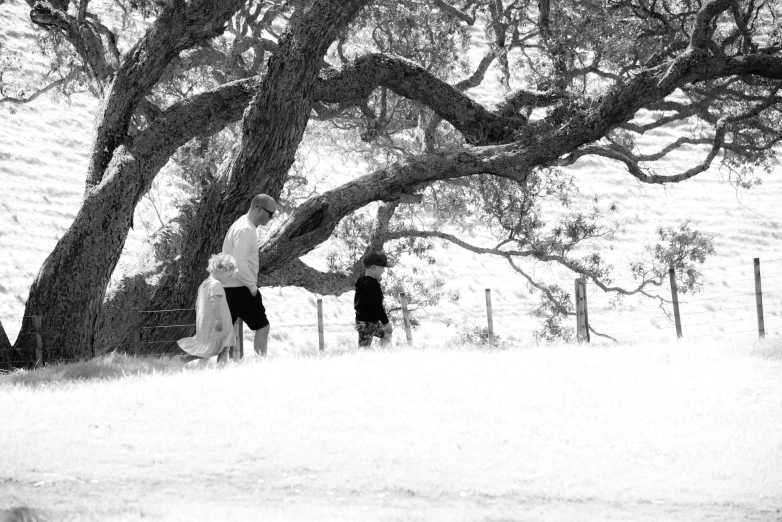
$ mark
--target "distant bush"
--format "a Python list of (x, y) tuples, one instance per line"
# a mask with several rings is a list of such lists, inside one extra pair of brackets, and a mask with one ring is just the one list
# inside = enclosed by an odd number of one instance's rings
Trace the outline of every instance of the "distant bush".
[[(447, 341), (446, 345), (451, 347), (464, 346), (489, 347), (489, 334), (488, 327), (472, 326), (459, 331), (457, 335)], [(519, 340), (513, 336), (502, 337), (494, 334), (494, 349), (506, 349), (512, 346), (519, 344)]]

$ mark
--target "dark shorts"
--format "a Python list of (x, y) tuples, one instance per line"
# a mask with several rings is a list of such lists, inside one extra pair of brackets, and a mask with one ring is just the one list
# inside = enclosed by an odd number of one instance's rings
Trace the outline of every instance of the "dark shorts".
[(240, 287), (225, 287), (226, 299), (231, 315), (232, 320), (235, 324), (237, 318), (241, 318), (250, 330), (258, 330), (269, 325), (262, 299), (259, 290), (254, 297), (246, 286)]
[(367, 347), (371, 345), (373, 337), (384, 338), (386, 333), (383, 329), (383, 325), (379, 322), (356, 321), (355, 329), (358, 331), (359, 338), (358, 343), (360, 347)]

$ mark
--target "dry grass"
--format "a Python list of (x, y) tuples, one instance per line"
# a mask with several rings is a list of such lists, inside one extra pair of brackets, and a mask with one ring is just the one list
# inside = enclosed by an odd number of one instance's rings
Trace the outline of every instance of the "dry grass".
[(0, 385), (0, 411), (5, 412), (0, 432), (0, 486), (9, 486), (13, 496), (0, 497), (0, 509), (24, 505), (70, 513), (81, 510), (174, 520), (200, 520), (208, 512), (240, 519), (258, 512), (274, 520), (307, 520), (327, 512), (337, 520), (356, 520), (368, 512), (390, 521), (401, 505), (422, 520), (457, 514), (460, 505), (478, 518), (512, 516), (517, 505), (581, 506), (580, 520), (604, 520), (584, 514), (601, 508), (658, 509), (663, 521), (670, 505), (689, 515), (705, 506), (726, 517), (782, 507), (782, 432), (782, 343), (776, 342), (708, 345), (689, 343), (582, 346), (544, 346), (501, 350), (432, 348), (348, 353), (323, 357), (281, 357), (203, 370), (173, 366), (142, 369), (134, 358), (115, 358), (112, 365), (128, 364), (124, 375), (91, 373), (95, 379), (9, 382), (6, 375)]
[(74, 381), (119, 379), (125, 377), (152, 374), (169, 374), (175, 371), (181, 371), (184, 365), (175, 358), (147, 357), (135, 357), (117, 353), (113, 353), (82, 362), (53, 364), (37, 370), (27, 370), (21, 369), (0, 375), (0, 383), (34, 386), (39, 386), (57, 383), (61, 384)]

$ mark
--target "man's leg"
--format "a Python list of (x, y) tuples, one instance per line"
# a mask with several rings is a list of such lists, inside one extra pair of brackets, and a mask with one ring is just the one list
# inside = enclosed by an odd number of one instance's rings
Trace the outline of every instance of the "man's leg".
[(267, 353), (268, 339), (270, 325), (267, 325), (260, 329), (255, 331), (254, 344), (254, 349), (256, 353), (261, 356), (265, 357)]

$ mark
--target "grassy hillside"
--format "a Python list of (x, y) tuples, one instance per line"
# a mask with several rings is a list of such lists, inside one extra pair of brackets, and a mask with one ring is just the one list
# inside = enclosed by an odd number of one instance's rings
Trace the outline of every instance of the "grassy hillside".
[[(0, 377), (0, 462), (0, 511), (22, 505), (41, 510), (52, 520), (104, 521), (267, 520), (408, 520), (643, 521), (778, 520), (782, 497), (782, 431), (782, 342), (736, 344), (652, 343), (607, 348), (556, 346), (504, 351), (405, 349), (327, 357), (298, 357), (246, 362), (219, 370), (184, 369), (171, 361), (162, 369), (158, 360), (145, 372), (138, 360), (120, 357)], [(48, 374), (55, 382), (25, 385)]]
[[(754, 257), (762, 258), (768, 335), (780, 336), (782, 325), (782, 225), (777, 207), (782, 197), (782, 166), (763, 178), (762, 186), (751, 191), (735, 191), (726, 180), (727, 175), (716, 167), (692, 180), (669, 187), (643, 186), (618, 166), (584, 159), (572, 167), (587, 198), (599, 194), (607, 204), (616, 203), (626, 225), (614, 252), (607, 253), (619, 270), (619, 283), (626, 279), (625, 261), (653, 239), (654, 228), (690, 220), (693, 227), (714, 234), (717, 253), (705, 266), (708, 283), (701, 294), (682, 306), (682, 312), (692, 314), (685, 323), (685, 336), (735, 333), (737, 337), (754, 338), (755, 318), (751, 264)], [(0, 178), (4, 182), (0, 200), (0, 317), (11, 340), (15, 338), (30, 285), (42, 263), (75, 216), (80, 204), (96, 100), (86, 95), (75, 95), (69, 100), (54, 100), (44, 96), (25, 106), (0, 105)], [(516, 336), (527, 340), (537, 321), (526, 313), (536, 303), (522, 279), (500, 261), (482, 257), (453, 248), (440, 250), (436, 266), (423, 265), (414, 260), (404, 260), (408, 269), (416, 266), (448, 281), (448, 289), (458, 290), (462, 297), (458, 305), (448, 303), (422, 318), (424, 325), (414, 339), (437, 344), (455, 336), (460, 329), (485, 325), (485, 288), (491, 288), (496, 332), (502, 337)], [(264, 289), (264, 295), (273, 325), (270, 349), (274, 354), (313, 349), (317, 340), (314, 296), (298, 288)], [(607, 299), (590, 287), (590, 322), (596, 329), (624, 339), (653, 336), (672, 338), (672, 327), (651, 303), (629, 299), (619, 308), (612, 308)], [(28, 18), (29, 7), (21, 0), (7, 0), (0, 8), (0, 41), (4, 49), (24, 52), (24, 67), (42, 67), (45, 57), (34, 52), (34, 38)], [(351, 331), (352, 295), (324, 298), (328, 346), (332, 351), (355, 344), (355, 334)], [(673, 173), (682, 170), (698, 161), (693, 152), (685, 150), (671, 156), (661, 167)], [(120, 268), (132, 266), (146, 232), (139, 226), (131, 235)], [(526, 266), (571, 289), (574, 275), (565, 269)], [(341, 158), (325, 158), (312, 168), (332, 173)], [(489, 99), (497, 85), (490, 81), (474, 94), (481, 99)], [(142, 223), (153, 210), (144, 203), (135, 222)], [(316, 250), (308, 259), (320, 264), (324, 249)], [(659, 143), (667, 137), (660, 133), (651, 139)], [(477, 243), (488, 242), (489, 238), (472, 238)], [(404, 340), (400, 330), (397, 342)]]

